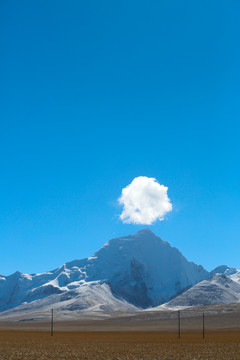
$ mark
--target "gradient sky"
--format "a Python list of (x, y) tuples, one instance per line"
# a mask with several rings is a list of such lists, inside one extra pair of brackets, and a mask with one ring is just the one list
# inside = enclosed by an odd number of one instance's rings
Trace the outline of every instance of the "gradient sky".
[(41, 272), (55, 268), (68, 261), (89, 256), (111, 238), (136, 232), (145, 226), (122, 224), (119, 218), (121, 208), (117, 201), (123, 188), (138, 176), (153, 177), (169, 188), (168, 195), (173, 205), (173, 211), (167, 215), (167, 219), (149, 226), (152, 231), (178, 248), (190, 260), (201, 264), (209, 270), (221, 264), (240, 268), (240, 169), (239, 165), (240, 113), (240, 46), (239, 1), (168, 1), (90, 1), (31, 1), (7, 0), (0, 3), (0, 155), (0, 273), (7, 275), (18, 270), (25, 272)]

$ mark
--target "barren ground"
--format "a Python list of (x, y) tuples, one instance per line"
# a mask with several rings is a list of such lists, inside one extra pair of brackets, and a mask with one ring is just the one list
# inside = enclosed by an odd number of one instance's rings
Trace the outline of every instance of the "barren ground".
[(137, 331), (112, 331), (110, 332), (98, 331), (73, 332), (69, 331), (65, 332), (61, 331), (55, 332), (52, 338), (49, 332), (43, 331), (18, 331), (6, 330), (0, 332), (0, 360), (44, 360), (57, 359), (61, 360), (94, 359), (119, 359), (144, 359), (148, 360), (157, 359), (161, 360), (198, 359), (235, 360), (240, 359), (240, 332), (236, 330), (227, 331), (207, 332), (205, 340), (201, 338), (201, 332), (183, 332), (178, 340), (176, 332), (159, 332), (153, 331), (149, 332)]
[(239, 309), (225, 313), (206, 314), (205, 321), (205, 339), (202, 338), (202, 318), (201, 313), (182, 313), (181, 324), (181, 338), (178, 340), (177, 323), (177, 313), (172, 313), (168, 315), (164, 313), (149, 313), (130, 317), (114, 318), (106, 320), (82, 320), (76, 316), (75, 321), (57, 321), (57, 313), (54, 325), (54, 336), (50, 337), (50, 318), (46, 321), (25, 320), (13, 319), (9, 322), (0, 322), (0, 360), (75, 360), (80, 359), (113, 360), (144, 360), (182, 360), (186, 359), (219, 360), (240, 360), (240, 314)]

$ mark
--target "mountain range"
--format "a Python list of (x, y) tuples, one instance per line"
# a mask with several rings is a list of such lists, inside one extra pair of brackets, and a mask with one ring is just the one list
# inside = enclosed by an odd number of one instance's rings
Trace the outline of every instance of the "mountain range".
[(240, 271), (223, 265), (209, 272), (201, 266), (187, 260), (179, 250), (162, 240), (149, 229), (143, 229), (135, 234), (110, 240), (103, 247), (88, 258), (69, 262), (54, 270), (39, 274), (25, 274), (17, 272), (9, 276), (0, 276), (0, 308), (1, 316), (7, 316), (12, 314), (30, 312), (34, 310), (53, 308), (60, 310), (91, 312), (132, 312), (165, 304), (169, 309), (181, 306), (190, 306), (236, 302), (240, 300)]

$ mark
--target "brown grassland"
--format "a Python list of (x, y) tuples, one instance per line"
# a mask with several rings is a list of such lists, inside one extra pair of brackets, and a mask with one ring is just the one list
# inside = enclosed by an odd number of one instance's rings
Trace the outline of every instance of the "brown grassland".
[(39, 321), (22, 318), (10, 318), (0, 322), (0, 360), (76, 360), (80, 359), (91, 360), (180, 360), (240, 360), (240, 309), (232, 306), (226, 307), (223, 314), (217, 306), (215, 314), (207, 313), (208, 308), (203, 308), (206, 314), (205, 321), (205, 336), (203, 340), (203, 319), (200, 311), (193, 311), (191, 315), (189, 310), (181, 312), (181, 338), (178, 340), (178, 324), (177, 313), (153, 312), (140, 313), (131, 317), (110, 318), (103, 320), (83, 320), (76, 314), (75, 320), (69, 320), (63, 321), (56, 317), (59, 315), (55, 312), (54, 335), (50, 337), (50, 313), (47, 321)]
[(49, 331), (23, 330), (12, 330), (8, 329), (0, 331), (0, 360), (46, 360), (57, 359), (61, 360), (94, 359), (105, 360), (116, 359), (142, 359), (149, 360), (156, 359), (163, 360), (198, 359), (235, 360), (240, 359), (240, 331), (235, 329), (220, 331), (210, 331), (206, 334), (206, 338), (202, 340), (202, 333), (198, 331), (185, 331), (181, 333), (181, 337), (179, 340), (176, 332), (170, 331), (161, 332), (157, 331), (57, 331), (52, 338)]

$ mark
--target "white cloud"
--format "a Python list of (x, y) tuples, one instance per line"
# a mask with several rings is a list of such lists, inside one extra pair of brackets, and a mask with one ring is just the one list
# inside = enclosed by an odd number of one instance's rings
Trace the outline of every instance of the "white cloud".
[(159, 184), (155, 178), (151, 178), (144, 176), (140, 176), (133, 179), (133, 180), (129, 185), (122, 189), (122, 193), (120, 198), (118, 200), (121, 205), (123, 205), (123, 211), (120, 216), (121, 220), (125, 223), (142, 224), (150, 225), (157, 220), (163, 220), (166, 213), (172, 211), (172, 205), (167, 195), (168, 187), (163, 185)]

